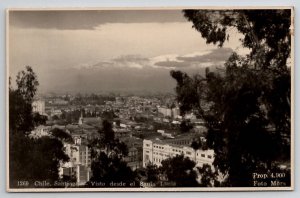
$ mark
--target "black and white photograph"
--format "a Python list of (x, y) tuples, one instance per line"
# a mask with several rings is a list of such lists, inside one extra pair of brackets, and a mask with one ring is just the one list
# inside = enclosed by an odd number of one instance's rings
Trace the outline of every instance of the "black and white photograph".
[(7, 88), (7, 129), (6, 133), (7, 155), (7, 192), (108, 191), (248, 191), (293, 190), (294, 186), (294, 47), (294, 7), (224, 7), (188, 7), (184, 8), (123, 8), (69, 9), (8, 9), (6, 17)]

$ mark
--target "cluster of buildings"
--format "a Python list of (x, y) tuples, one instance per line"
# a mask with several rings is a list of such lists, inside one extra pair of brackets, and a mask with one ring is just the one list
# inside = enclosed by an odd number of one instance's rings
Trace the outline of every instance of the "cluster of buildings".
[(89, 140), (93, 139), (98, 135), (96, 130), (92, 126), (86, 125), (82, 122), (83, 118), (80, 118), (78, 125), (65, 125), (67, 126), (55, 125), (47, 126), (41, 125), (37, 127), (30, 133), (29, 137), (34, 138), (39, 138), (43, 136), (52, 136), (51, 130), (56, 128), (61, 129), (65, 132), (70, 134), (72, 138), (73, 142), (63, 142), (65, 152), (68, 156), (70, 160), (67, 162), (60, 165), (59, 170), (59, 174), (61, 178), (68, 178), (75, 182), (77, 186), (84, 185), (90, 179), (91, 175), (91, 152), (88, 146)]
[[(72, 101), (72, 97), (68, 97), (70, 101), (51, 99), (51, 103), (40, 100), (34, 101), (32, 105), (33, 111), (46, 116), (51, 120), (51, 116), (56, 115), (62, 119), (61, 115), (63, 111), (67, 112), (76, 111), (82, 112), (77, 123), (69, 123), (61, 124), (53, 123), (43, 126), (39, 126), (30, 134), (34, 139), (46, 135), (54, 128), (61, 128), (72, 136), (74, 142), (64, 142), (65, 152), (69, 156), (70, 161), (61, 165), (60, 170), (61, 177), (73, 178), (79, 186), (85, 184), (91, 177), (91, 153), (87, 142), (99, 136), (98, 130), (102, 128), (102, 113), (110, 111), (114, 113), (114, 117), (112, 121), (115, 137), (126, 144), (128, 148), (128, 155), (124, 159), (132, 170), (135, 170), (147, 166), (147, 164), (154, 164), (160, 167), (162, 161), (168, 158), (178, 155), (183, 155), (195, 162), (197, 167), (201, 167), (204, 164), (212, 165), (214, 158), (214, 150), (194, 150), (191, 145), (197, 131), (202, 133), (206, 130), (201, 120), (196, 119), (195, 115), (191, 114), (187, 115), (183, 118), (177, 105), (170, 105), (171, 99), (166, 100), (169, 104), (164, 103), (165, 98), (151, 97), (146, 97), (128, 96), (126, 97), (116, 97), (115, 100), (104, 101), (104, 104), (89, 104), (85, 106), (68, 105)], [(183, 119), (191, 119), (195, 127), (191, 135), (178, 135), (178, 131), (174, 130), (174, 125), (177, 129)], [(141, 116), (145, 121), (138, 120)]]
[[(70, 160), (68, 162), (61, 164), (59, 170), (59, 174), (61, 178), (67, 178), (73, 182), (75, 182), (77, 186), (81, 186), (85, 184), (90, 179), (92, 175), (91, 168), (91, 152), (88, 146), (89, 141), (95, 138), (99, 137), (99, 125), (102, 121), (101, 118), (86, 118), (81, 115), (79, 119), (77, 124), (59, 125), (42, 125), (38, 126), (28, 135), (32, 138), (39, 138), (43, 136), (51, 136), (51, 130), (57, 128), (61, 129), (68, 133), (72, 136), (73, 142), (63, 142), (64, 146), (65, 152), (69, 157)], [(114, 124), (113, 129), (115, 132), (115, 137), (126, 144), (128, 148), (128, 155), (124, 159), (132, 170), (135, 170), (142, 167), (142, 140), (138, 138), (132, 136), (131, 132), (126, 125), (118, 125)]]

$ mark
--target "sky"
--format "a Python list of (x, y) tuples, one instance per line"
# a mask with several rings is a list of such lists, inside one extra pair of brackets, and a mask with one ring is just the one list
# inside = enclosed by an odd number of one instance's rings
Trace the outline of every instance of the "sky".
[(181, 70), (190, 74), (203, 73), (206, 67), (221, 67), (233, 51), (237, 51), (241, 53), (246, 53), (239, 40), (242, 36), (232, 29), (231, 38), (225, 43), (222, 49), (212, 44), (208, 45), (199, 32), (192, 28), (193, 24), (185, 19), (181, 10), (81, 10), (57, 11), (44, 10), (42, 11), (10, 11), (9, 16), (9, 73), (13, 79), (26, 65), (30, 65), (37, 74), (39, 82), (39, 91), (43, 93), (47, 92), (72, 93), (131, 92), (173, 92), (177, 82), (170, 77), (170, 70)]

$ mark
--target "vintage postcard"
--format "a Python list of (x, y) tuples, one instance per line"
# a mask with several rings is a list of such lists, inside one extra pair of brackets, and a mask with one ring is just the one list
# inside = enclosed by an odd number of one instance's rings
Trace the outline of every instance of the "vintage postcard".
[(8, 192), (107, 191), (239, 191), (294, 190), (294, 86), (294, 17), (293, 7), (187, 7), (183, 8), (125, 8), (61, 9), (7, 9), (7, 187)]

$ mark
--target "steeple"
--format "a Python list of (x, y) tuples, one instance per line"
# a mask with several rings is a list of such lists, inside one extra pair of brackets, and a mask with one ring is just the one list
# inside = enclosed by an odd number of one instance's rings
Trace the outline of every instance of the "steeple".
[(82, 125), (83, 123), (83, 118), (82, 109), (81, 111), (81, 115), (78, 122), (78, 125)]

